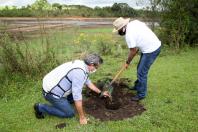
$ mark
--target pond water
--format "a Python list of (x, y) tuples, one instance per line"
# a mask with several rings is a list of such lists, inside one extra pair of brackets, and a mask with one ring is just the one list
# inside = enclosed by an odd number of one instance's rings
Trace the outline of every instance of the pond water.
[(66, 18), (60, 19), (62, 18), (54, 19), (46, 19), (40, 18), (42, 19), (31, 18), (27, 18), (21, 19), (23, 18), (18, 18), (14, 19), (10, 18), (11, 19), (0, 19), (0, 23), (7, 26), (10, 29), (21, 28), (26, 27), (34, 28), (32, 27), (40, 25), (51, 26), (64, 26), (69, 27), (73, 26), (86, 27), (90, 27), (105, 26), (112, 25), (112, 23), (114, 19), (97, 19), (93, 18), (89, 19), (64, 19)]
[[(41, 25), (44, 25), (45, 27), (45, 28), (70, 27), (90, 27), (107, 26), (112, 27), (112, 24), (115, 19), (116, 18), (46, 18), (48, 19), (44, 18), (0, 18), (0, 21), (1, 25), (6, 25), (7, 29), (10, 31), (17, 31), (20, 27), (20, 31), (32, 31), (39, 30)], [(150, 26), (151, 24), (151, 22), (146, 22), (146, 24)], [(157, 23), (154, 24), (157, 25)]]

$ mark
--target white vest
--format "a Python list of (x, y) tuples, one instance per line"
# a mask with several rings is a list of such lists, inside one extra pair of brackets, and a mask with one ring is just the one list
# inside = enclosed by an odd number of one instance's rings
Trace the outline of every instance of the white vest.
[(43, 79), (43, 90), (48, 93), (49, 91), (50, 93), (51, 89), (55, 87), (61, 80), (61, 79), (65, 77), (69, 71), (75, 68), (79, 68), (86, 72), (86, 69), (84, 61), (79, 60), (75, 60), (75, 61), (68, 62), (61, 65), (57, 67), (50, 72), (46, 75), (45, 76)]

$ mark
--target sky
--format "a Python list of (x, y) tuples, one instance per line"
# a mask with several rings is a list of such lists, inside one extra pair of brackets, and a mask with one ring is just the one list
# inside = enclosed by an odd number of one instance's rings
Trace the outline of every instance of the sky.
[[(57, 3), (69, 5), (83, 5), (94, 8), (94, 7), (98, 6), (100, 7), (111, 6), (115, 3), (126, 3), (130, 6), (136, 9), (139, 9), (148, 5), (148, 0), (49, 0), (47, 1), (52, 4), (53, 3)], [(36, 1), (37, 0), (0, 0), (0, 6), (18, 6), (16, 7), (27, 6), (28, 4), (30, 5)], [(138, 3), (136, 2), (138, 1)]]

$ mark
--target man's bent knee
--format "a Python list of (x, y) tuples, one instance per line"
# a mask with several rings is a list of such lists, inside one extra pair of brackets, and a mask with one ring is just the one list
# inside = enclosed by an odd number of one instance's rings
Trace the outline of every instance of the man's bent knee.
[(70, 111), (72, 112), (68, 112), (63, 115), (63, 118), (70, 118), (75, 116), (75, 115), (74, 111)]

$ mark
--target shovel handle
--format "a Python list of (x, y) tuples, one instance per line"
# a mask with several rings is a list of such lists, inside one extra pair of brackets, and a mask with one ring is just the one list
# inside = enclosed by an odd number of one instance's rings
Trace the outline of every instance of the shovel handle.
[(120, 75), (125, 69), (125, 67), (124, 65), (121, 69), (116, 75), (110, 83), (111, 86), (113, 83)]

